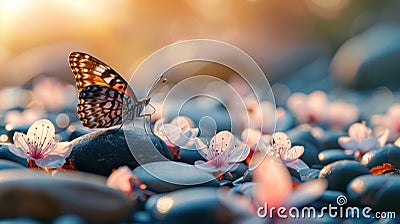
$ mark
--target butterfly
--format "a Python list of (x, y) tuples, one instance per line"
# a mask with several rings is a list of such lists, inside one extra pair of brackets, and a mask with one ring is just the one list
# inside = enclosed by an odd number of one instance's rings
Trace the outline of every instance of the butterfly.
[[(69, 64), (73, 73), (74, 73), (79, 96), (78, 99), (77, 111), (79, 119), (84, 126), (90, 128), (106, 128), (117, 125), (121, 125), (128, 120), (132, 121), (137, 117), (149, 117), (151, 122), (151, 115), (155, 112), (155, 108), (150, 103), (150, 94), (167, 81), (162, 75), (157, 78), (150, 89), (145, 98), (141, 99), (137, 98), (133, 90), (129, 85), (114, 69), (92, 56), (81, 52), (72, 52), (69, 56)], [(144, 108), (149, 105), (153, 108), (153, 113), (144, 113)]]

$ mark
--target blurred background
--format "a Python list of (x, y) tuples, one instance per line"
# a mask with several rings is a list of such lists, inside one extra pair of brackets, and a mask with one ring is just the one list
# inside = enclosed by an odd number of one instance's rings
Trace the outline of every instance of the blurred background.
[(72, 81), (67, 62), (68, 53), (73, 50), (79, 50), (89, 52), (106, 62), (128, 78), (142, 60), (160, 48), (177, 41), (196, 38), (206, 38), (220, 40), (234, 45), (245, 51), (258, 62), (271, 81), (275, 80), (318, 58), (333, 56), (340, 46), (348, 39), (379, 23), (400, 20), (398, 10), (400, 5), (398, 1), (311, 0), (284, 2), (268, 0), (262, 1), (251, 0), (246, 1), (199, 0), (173, 1), (107, 1), (87, 0), (79, 1), (57, 0), (53, 1), (15, 0), (0, 0), (0, 70), (1, 86), (20, 85), (39, 73), (50, 73)]
[[(173, 0), (169, 1), (121, 0), (110, 1), (92, 0), (73, 1), (65, 0), (0, 0), (0, 110), (9, 111), (10, 108), (21, 108), (6, 120), (6, 113), (2, 114), (3, 124), (12, 123), (29, 123), (49, 111), (76, 110), (76, 94), (74, 77), (68, 65), (67, 59), (70, 52), (77, 50), (90, 53), (108, 64), (129, 80), (135, 69), (143, 60), (158, 49), (178, 41), (196, 38), (204, 38), (224, 41), (241, 49), (250, 55), (262, 68), (272, 86), (278, 106), (285, 106), (287, 98), (294, 92), (310, 93), (315, 90), (322, 90), (329, 93), (330, 99), (343, 98), (361, 107), (361, 115), (367, 117), (376, 112), (385, 112), (388, 106), (396, 102), (397, 90), (400, 85), (399, 67), (400, 49), (400, 13), (400, 1), (392, 0), (382, 1), (322, 0), (282, 1), (262, 0), (233, 1), (211, 0)], [(361, 96), (372, 96), (368, 102)], [(382, 107), (371, 106), (380, 101)], [(372, 107), (372, 111), (362, 107)]]

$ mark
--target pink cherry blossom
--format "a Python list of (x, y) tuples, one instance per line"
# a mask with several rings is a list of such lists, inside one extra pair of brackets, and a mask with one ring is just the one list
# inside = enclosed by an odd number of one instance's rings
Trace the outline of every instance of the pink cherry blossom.
[(195, 166), (200, 169), (205, 170), (209, 172), (227, 172), (233, 170), (237, 168), (237, 163), (245, 160), (248, 155), (251, 149), (245, 144), (233, 136), (233, 134), (228, 131), (221, 131), (214, 136), (211, 141), (209, 145), (205, 145), (200, 139), (196, 138), (196, 147), (200, 153), (207, 162), (201, 160), (195, 161)]
[(72, 150), (72, 146), (70, 142), (55, 142), (54, 138), (55, 136), (55, 129), (53, 124), (49, 120), (45, 119), (41, 119), (33, 123), (28, 130), (27, 135), (19, 132), (15, 132), (13, 139), (14, 141), (14, 145), (10, 145), (9, 149), (13, 154), (31, 161), (34, 161), (37, 166), (44, 168), (57, 168), (62, 166), (65, 162), (65, 158), (69, 156)]
[(259, 150), (266, 155), (270, 156), (274, 156), (280, 159), (285, 165), (294, 169), (299, 170), (309, 168), (299, 157), (304, 153), (304, 146), (291, 146), (291, 141), (285, 133), (281, 132), (276, 132), (272, 136), (268, 137), (260, 138), (261, 142), (258, 145)]
[(154, 126), (154, 133), (159, 137), (169, 146), (173, 146), (186, 147), (191, 145), (194, 143), (194, 139), (197, 135), (199, 131), (198, 128), (193, 128), (194, 122), (190, 118), (183, 116), (178, 116), (173, 119), (170, 123), (165, 123), (163, 119), (157, 120)]
[(376, 126), (375, 131), (375, 133), (379, 134), (380, 133), (387, 129), (389, 130), (389, 134), (388, 141), (393, 141), (400, 136), (400, 104), (395, 104), (390, 107), (385, 115), (376, 115), (372, 116), (371, 121), (372, 124)]
[(351, 125), (348, 131), (349, 137), (340, 137), (338, 140), (339, 145), (343, 148), (354, 152), (359, 151), (364, 153), (382, 146), (386, 143), (389, 134), (388, 130), (383, 131), (381, 135), (376, 136), (372, 135), (372, 130), (368, 127), (367, 127), (365, 122), (360, 123), (355, 123)]
[(321, 91), (315, 91), (308, 95), (301, 93), (296, 93), (289, 97), (287, 103), (288, 108), (291, 110), (298, 120), (302, 123), (320, 123), (323, 119), (325, 109), (328, 103), (327, 97), (325, 93)]

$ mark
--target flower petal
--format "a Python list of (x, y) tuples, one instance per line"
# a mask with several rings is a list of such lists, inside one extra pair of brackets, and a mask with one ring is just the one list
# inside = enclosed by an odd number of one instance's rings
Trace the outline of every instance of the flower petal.
[(384, 129), (386, 130), (384, 131), (379, 135), (377, 137), (378, 142), (379, 146), (384, 146), (388, 138), (390, 133), (388, 129)]
[(28, 154), (23, 148), (14, 146), (15, 145), (9, 145), (9, 148), (8, 146), (9, 151), (13, 153), (15, 155), (22, 158), (27, 158), (28, 156)]
[(361, 123), (355, 123), (350, 126), (348, 132), (350, 137), (351, 137), (360, 142), (361, 141), (371, 136), (372, 134), (372, 130), (366, 126), (365, 122)]
[(199, 138), (196, 137), (194, 140), (195, 146), (198, 151), (204, 159), (209, 160), (212, 158), (213, 158), (213, 156), (209, 154), (211, 153), (207, 145), (203, 143), (203, 141)]
[(295, 146), (286, 151), (282, 151), (284, 152), (280, 154), (281, 159), (285, 162), (291, 162), (299, 158), (304, 152), (304, 147), (302, 146)]
[(366, 152), (371, 150), (377, 148), (377, 146), (379, 146), (378, 140), (373, 136), (371, 136), (361, 141), (358, 145), (358, 149), (361, 151)]
[(72, 150), (72, 144), (69, 142), (61, 142), (57, 143), (53, 143), (55, 147), (48, 155), (56, 155), (60, 156), (64, 158), (67, 158), (70, 154)]
[(176, 116), (170, 123), (170, 124), (178, 127), (185, 132), (193, 127), (194, 127), (194, 122), (189, 117), (183, 116)]
[(194, 166), (202, 170), (204, 170), (208, 172), (216, 172), (220, 170), (211, 164), (201, 160), (197, 160), (199, 161), (195, 161)]
[(13, 137), (13, 141), (15, 146), (16, 147), (20, 148), (26, 152), (26, 153), (29, 152), (29, 146), (27, 140), (28, 140), (27, 135), (24, 134), (19, 132), (15, 132)]
[(272, 144), (276, 151), (280, 154), (282, 154), (282, 152), (289, 150), (291, 147), (291, 141), (287, 135), (285, 133), (281, 132), (277, 132), (272, 135)]
[(197, 128), (192, 129), (188, 129), (185, 133), (177, 126), (167, 124), (162, 127), (164, 127), (165, 135), (168, 140), (169, 143), (176, 146), (183, 147), (189, 146), (190, 143), (193, 144), (193, 138), (197, 136), (198, 132)]
[(338, 142), (340, 146), (344, 149), (348, 149), (353, 151), (357, 151), (358, 149), (358, 141), (350, 137), (339, 137)]
[(303, 169), (307, 169), (310, 167), (300, 159), (297, 159), (293, 161), (288, 163), (285, 163), (285, 165), (294, 169), (298, 171), (302, 170)]
[(44, 158), (40, 159), (36, 159), (35, 161), (36, 165), (40, 167), (53, 168), (57, 168), (62, 166), (65, 162), (65, 158), (58, 155), (49, 155)]
[(227, 159), (228, 164), (229, 163), (233, 163), (240, 162), (246, 159), (250, 152), (250, 147), (237, 139), (235, 139), (236, 144), (230, 149), (231, 151), (229, 152), (231, 152)]
[(51, 143), (54, 139), (55, 134), (55, 130), (54, 126), (49, 120), (45, 119), (41, 119), (36, 121), (32, 124), (28, 130), (27, 137), (28, 135), (29, 140), (34, 141), (36, 145), (40, 145), (44, 147)]
[(153, 129), (156, 135), (157, 135), (157, 132), (160, 132), (161, 128), (162, 124), (163, 126), (164, 119), (162, 118), (160, 119), (158, 119), (155, 123)]

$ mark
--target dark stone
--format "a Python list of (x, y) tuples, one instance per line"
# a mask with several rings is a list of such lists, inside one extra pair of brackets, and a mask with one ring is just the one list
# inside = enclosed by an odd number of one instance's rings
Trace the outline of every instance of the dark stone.
[(309, 166), (311, 166), (315, 164), (320, 164), (320, 162), (318, 159), (318, 154), (321, 148), (320, 144), (318, 142), (312, 135), (310, 131), (306, 130), (301, 130), (297, 128), (296, 128), (287, 132), (287, 134), (291, 140), (292, 144), (292, 148), (294, 146), (303, 146), (305, 150), (303, 154), (300, 158), (302, 160)]
[(180, 189), (199, 186), (219, 186), (218, 182), (214, 176), (191, 165), (185, 163), (168, 161), (161, 161), (159, 162), (148, 163), (134, 169), (133, 173), (138, 176), (141, 181), (146, 184), (148, 189), (157, 193), (162, 193), (174, 191)]
[(394, 168), (400, 169), (400, 148), (392, 144), (387, 144), (381, 148), (374, 150), (372, 150), (364, 155), (362, 158), (361, 163), (365, 166), (366, 166), (370, 169), (377, 166), (384, 165), (382, 164), (387, 163), (391, 164)]
[(347, 187), (347, 191), (349, 198), (352, 202), (361, 206), (368, 206), (372, 208), (377, 211), (393, 211), (399, 213), (400, 211), (400, 207), (398, 206), (400, 199), (400, 195), (399, 191), (400, 187), (400, 176), (385, 176), (381, 175), (377, 176), (371, 175), (363, 175), (352, 180)]
[(327, 202), (333, 205), (337, 203), (337, 198), (342, 195), (343, 195), (343, 192), (339, 191), (330, 190), (326, 190), (321, 196), (319, 200)]
[(163, 195), (158, 195), (155, 197), (150, 198), (146, 204), (146, 210), (153, 215), (154, 222), (171, 223), (181, 224), (192, 223), (231, 223), (240, 216), (227, 209), (222, 203), (219, 198), (218, 188), (198, 187), (200, 188), (183, 189)]
[(338, 138), (342, 136), (346, 136), (348, 134), (342, 130), (325, 130), (323, 134), (320, 136), (316, 138), (320, 145), (322, 146), (321, 150), (336, 148), (340, 148), (340, 146), (338, 143)]
[(80, 217), (88, 222), (107, 222), (112, 223), (125, 221), (129, 220), (135, 206), (135, 201), (131, 199), (126, 195), (105, 185), (87, 180), (89, 174), (81, 176), (80, 174), (76, 173), (69, 177), (55, 177), (40, 171), (24, 170), (14, 170), (0, 171), (2, 179), (0, 183), (0, 204), (5, 206), (0, 206), (0, 217), (5, 218), (30, 217), (31, 218), (46, 221), (50, 221), (62, 215), (72, 214)]
[(319, 175), (320, 171), (321, 170), (315, 169), (303, 169), (299, 171), (299, 176), (300, 174), (301, 180), (302, 182), (306, 182), (313, 179), (317, 179)]
[(0, 170), (17, 169), (25, 168), (24, 166), (19, 163), (13, 162), (9, 160), (6, 160), (0, 159)]
[(13, 161), (22, 165), (26, 167), (29, 167), (27, 160), (23, 158), (17, 156), (10, 152), (8, 148), (8, 144), (0, 144), (0, 159), (8, 160)]
[(201, 155), (198, 150), (194, 149), (192, 149), (180, 148), (179, 154), (180, 156), (180, 162), (184, 162), (192, 165), (198, 160), (204, 160), (204, 159)]
[(235, 181), (236, 180), (243, 176), (248, 169), (248, 166), (246, 164), (242, 163), (238, 163), (238, 167), (234, 171), (230, 171), (228, 175), (228, 173), (224, 173), (222, 177), (223, 180)]
[(328, 190), (335, 190), (345, 192), (347, 186), (350, 181), (356, 177), (362, 175), (371, 173), (367, 168), (356, 161), (341, 160), (327, 165), (320, 171), (319, 178), (324, 178), (328, 180)]
[(253, 199), (254, 198), (253, 193), (253, 189), (256, 184), (253, 182), (247, 182), (245, 183), (239, 184), (230, 189), (230, 192), (233, 193), (247, 196), (249, 199)]
[(393, 88), (399, 88), (400, 78), (399, 74), (400, 68), (398, 61), (400, 57), (400, 28), (399, 24), (383, 23), (374, 26), (346, 41), (338, 50), (332, 61), (331, 68), (333, 79), (342, 84), (355, 88), (364, 89), (378, 87), (384, 85)]
[(323, 151), (318, 154), (318, 159), (320, 160), (321, 164), (326, 165), (333, 162), (341, 160), (355, 160), (354, 153), (348, 153), (343, 150), (339, 149), (329, 149)]
[(146, 134), (141, 128), (128, 128), (124, 130), (117, 127), (96, 131), (82, 136), (72, 141), (74, 145), (71, 154), (67, 160), (67, 164), (71, 164), (76, 170), (83, 171), (108, 176), (110, 175), (113, 169), (126, 165), (133, 169), (144, 163), (162, 160), (171, 159), (171, 155), (167, 146), (163, 141), (156, 136), (150, 134)]
[(290, 173), (291, 177), (296, 179), (300, 182), (301, 182), (301, 178), (300, 173), (296, 170), (290, 167), (285, 167), (287, 168), (289, 173)]

